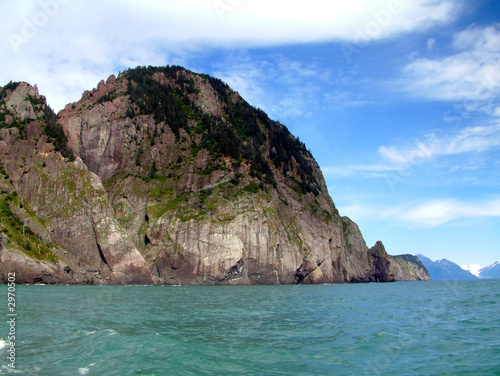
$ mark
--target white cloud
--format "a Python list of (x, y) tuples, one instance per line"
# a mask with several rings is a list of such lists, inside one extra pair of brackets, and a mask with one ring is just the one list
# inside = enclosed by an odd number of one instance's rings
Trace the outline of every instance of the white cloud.
[(396, 208), (389, 211), (386, 215), (393, 216), (397, 219), (417, 227), (436, 227), (457, 219), (465, 219), (485, 217), (500, 217), (500, 200), (495, 200), (479, 203), (464, 202), (453, 199), (445, 199), (441, 200), (436, 200), (424, 203), (412, 208)]
[(405, 204), (397, 206), (371, 207), (358, 204), (339, 208), (340, 213), (347, 213), (356, 220), (367, 218), (377, 218), (403, 226), (413, 228), (428, 228), (437, 227), (456, 220), (465, 219), (474, 219), (492, 217), (500, 217), (500, 199), (496, 199), (480, 202), (472, 202), (453, 199), (437, 199), (411, 205)]
[(408, 3), (401, 0), (355, 0), (349, 1), (311, 0), (306, 3), (302, 1), (232, 0), (136, 1), (27, 0), (3, 2), (0, 18), (0, 53), (0, 84), (16, 79), (37, 83), (54, 108), (59, 109), (67, 102), (78, 99), (83, 91), (92, 87), (108, 75), (135, 65), (161, 65), (187, 62), (194, 51), (212, 47), (239, 48), (323, 41), (339, 41), (356, 42), (367, 39), (380, 39), (418, 30), (449, 21), (453, 16), (453, 0), (428, 0)]
[[(327, 177), (338, 178), (352, 177), (373, 178), (384, 178), (391, 187), (395, 184), (405, 180), (416, 173), (415, 168), (422, 164), (443, 156), (455, 156), (466, 155), (469, 160), (455, 159), (451, 167), (446, 163), (432, 165), (433, 171), (432, 175), (434, 180), (441, 178), (447, 173), (460, 177), (460, 181), (470, 184), (496, 184), (498, 177), (495, 167), (486, 170), (485, 155), (478, 154), (500, 150), (500, 123), (495, 125), (468, 127), (452, 133), (440, 133), (432, 132), (417, 140), (411, 146), (379, 146), (378, 153), (388, 162), (379, 164), (356, 164), (336, 166), (328, 166), (322, 167), (323, 174)], [(471, 171), (480, 171), (484, 171), (473, 176)], [(472, 153), (479, 158), (474, 158), (474, 163), (471, 162)], [(490, 160), (487, 165), (491, 166), (494, 161)]]
[(500, 91), (500, 24), (486, 27), (473, 26), (454, 35), (451, 45), (455, 53), (439, 59), (418, 59), (406, 66), (403, 72), (408, 76), (407, 88), (417, 96), (440, 100), (466, 101), (470, 111), (482, 105), (484, 101), (497, 102)]
[(287, 43), (324, 41), (333, 39), (353, 42), (390, 37), (405, 32), (423, 29), (439, 23), (448, 22), (453, 16), (457, 1), (443, 0), (425, 0), (417, 2), (408, 2), (400, 0), (352, 0), (347, 2), (339, 0), (311, 0), (306, 3), (300, 0), (277, 1), (259, 0), (198, 0), (197, 3), (214, 8), (229, 35), (224, 36), (229, 43), (236, 41), (269, 45)]
[(468, 127), (454, 134), (445, 135), (439, 136), (434, 133), (429, 134), (422, 140), (417, 140), (413, 146), (406, 148), (400, 148), (393, 146), (381, 146), (378, 151), (386, 160), (399, 165), (417, 164), (422, 161), (444, 155), (454, 155), (473, 152), (483, 152), (500, 147), (500, 124), (488, 126)]

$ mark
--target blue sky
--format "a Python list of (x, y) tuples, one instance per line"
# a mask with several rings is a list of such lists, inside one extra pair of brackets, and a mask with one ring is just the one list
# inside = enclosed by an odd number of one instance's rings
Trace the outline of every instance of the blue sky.
[(0, 85), (15, 79), (36, 84), (54, 109), (58, 110), (110, 75), (138, 65), (178, 64), (197, 72), (211, 74), (224, 80), (252, 104), (263, 109), (273, 118), (282, 122), (307, 145), (321, 166), (331, 195), (340, 212), (357, 222), (369, 246), (381, 239), (390, 254), (421, 253), (433, 259), (447, 258), (460, 264), (489, 264), (500, 259), (500, 7), (498, 1), (420, 0), (283, 1), (261, 0), (110, 1), (50, 0), (16, 2), (0, 0)]

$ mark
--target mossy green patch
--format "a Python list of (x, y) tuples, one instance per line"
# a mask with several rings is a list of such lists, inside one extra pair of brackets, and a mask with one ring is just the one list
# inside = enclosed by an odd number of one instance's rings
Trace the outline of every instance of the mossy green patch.
[(207, 213), (203, 211), (199, 211), (191, 209), (185, 212), (179, 213), (176, 214), (176, 217), (182, 221), (180, 222), (187, 222), (192, 220), (196, 220), (197, 221), (207, 219)]
[(25, 226), (22, 222), (11, 210), (10, 205), (19, 205), (19, 200), (16, 196), (10, 195), (2, 195), (0, 203), (0, 227), (2, 232), (8, 237), (9, 241), (16, 245), (27, 255), (32, 258), (43, 261), (48, 261), (54, 263), (58, 261), (59, 257), (55, 254), (49, 248), (29, 227)]
[(174, 199), (167, 202), (161, 202), (155, 205), (148, 207), (148, 213), (150, 213), (150, 216), (156, 219), (160, 218), (167, 212), (176, 210), (179, 206), (189, 201), (189, 198), (183, 195), (177, 195)]
[(347, 224), (344, 219), (342, 219), (343, 233), (347, 248), (347, 252), (351, 255), (355, 252), (354, 251), (352, 244), (350, 244), (349, 239), (348, 241), (350, 235), (350, 231)]
[(32, 220), (34, 220), (40, 224), (44, 227), (46, 227), (47, 223), (47, 221), (43, 219), (36, 215), (34, 211), (31, 208), (29, 204), (30, 203), (24, 202), (23, 207), (24, 210)]
[(149, 193), (149, 198), (154, 199), (163, 199), (171, 197), (174, 193), (174, 189), (172, 188), (165, 188), (164, 187), (160, 188), (152, 189)]

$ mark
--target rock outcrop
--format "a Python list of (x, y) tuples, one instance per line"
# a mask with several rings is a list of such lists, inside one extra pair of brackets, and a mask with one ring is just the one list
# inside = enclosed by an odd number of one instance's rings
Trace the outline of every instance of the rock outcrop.
[(100, 82), (96, 89), (84, 93), (80, 101), (68, 105), (55, 117), (35, 88), (25, 83), (8, 85), (0, 91), (0, 135), (2, 222), (0, 245), (1, 274), (16, 270), (26, 283), (165, 284), (273, 284), (365, 282), (426, 279), (426, 272), (410, 260), (389, 257), (380, 241), (369, 250), (356, 224), (338, 213), (329, 195), (320, 169), (310, 153), (284, 126), (271, 120), (260, 110), (252, 107), (220, 80), (176, 67), (133, 69)]
[[(144, 259), (137, 249), (128, 234), (117, 221), (100, 178), (88, 170), (80, 158), (69, 160), (55, 150), (50, 128), (57, 125), (50, 123), (55, 117), (35, 88), (22, 83), (12, 91), (6, 91), (1, 98), (5, 123), (0, 131), (0, 153), (1, 167), (0, 186), (2, 190), (1, 215), (3, 236), (0, 244), (1, 270), (3, 275), (16, 270), (19, 282), (34, 283), (38, 282), (49, 283), (153, 283), (152, 278)], [(59, 125), (59, 137), (65, 137)]]

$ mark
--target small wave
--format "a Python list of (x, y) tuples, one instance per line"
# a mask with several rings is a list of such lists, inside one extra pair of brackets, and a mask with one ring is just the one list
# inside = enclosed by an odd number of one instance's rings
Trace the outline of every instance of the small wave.
[(0, 339), (0, 349), (1, 349), (8, 346), (7, 345), (7, 344), (5, 340), (4, 339)]
[[(25, 371), (17, 369), (13, 369), (10, 367), (8, 367), (3, 365), (1, 366), (0, 367), (0, 374), (5, 374), (1, 371), (5, 371), (6, 374), (26, 374)], [(38, 368), (34, 369), (34, 372), (39, 372), (40, 370), (41, 369)]]
[(91, 363), (93, 364), (90, 364), (86, 367), (82, 367), (78, 369), (79, 376), (80, 375), (86, 375), (88, 374), (90, 370), (89, 367), (94, 367), (95, 365), (95, 363)]
[(111, 329), (105, 329), (105, 331), (109, 333), (108, 335), (110, 336), (115, 335), (117, 334), (115, 330)]

